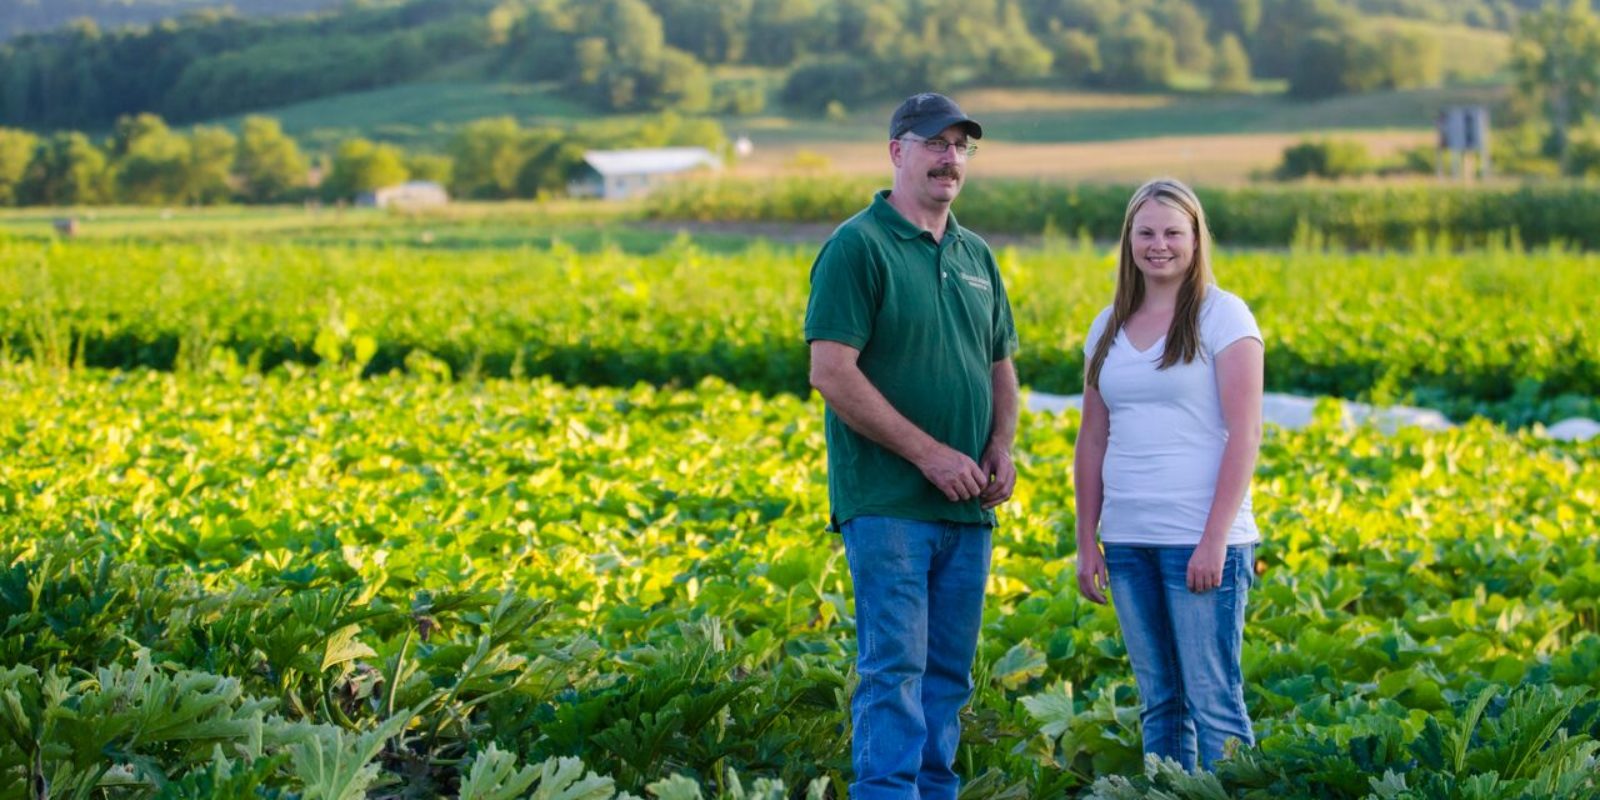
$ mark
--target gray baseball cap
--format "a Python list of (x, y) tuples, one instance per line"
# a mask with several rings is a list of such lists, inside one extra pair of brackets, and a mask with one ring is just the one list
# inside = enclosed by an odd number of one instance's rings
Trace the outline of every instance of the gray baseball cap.
[(982, 139), (982, 129), (980, 124), (964, 114), (954, 101), (941, 94), (928, 92), (914, 95), (908, 98), (895, 110), (890, 123), (890, 139), (896, 139), (909, 132), (924, 138), (932, 138), (952, 125), (963, 124), (972, 139)]

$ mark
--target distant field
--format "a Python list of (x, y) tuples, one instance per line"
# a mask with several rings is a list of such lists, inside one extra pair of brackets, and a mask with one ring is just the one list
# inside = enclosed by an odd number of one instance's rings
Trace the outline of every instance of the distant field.
[[(1506, 98), (1504, 87), (1468, 87), (1386, 92), (1300, 103), (1277, 95), (1210, 96), (1169, 93), (1132, 94), (1028, 89), (984, 89), (955, 93), (965, 111), (984, 122), (986, 136), (974, 175), (1128, 181), (1162, 172), (1201, 182), (1239, 183), (1276, 166), (1285, 147), (1306, 138), (1335, 137), (1359, 140), (1379, 159), (1431, 140), (1434, 116), (1443, 106), (1470, 103), (1496, 104)], [(859, 110), (840, 122), (772, 116), (724, 121), (730, 135), (748, 135), (756, 146), (755, 155), (735, 168), (738, 174), (764, 175), (820, 168), (847, 174), (887, 174), (886, 124), (893, 102)]]
[[(1275, 133), (1159, 137), (1111, 141), (1054, 143), (1006, 141), (987, 137), (969, 175), (975, 177), (1039, 178), (1099, 182), (1137, 182), (1156, 175), (1170, 175), (1193, 183), (1236, 184), (1250, 180), (1254, 175), (1268, 173), (1280, 162), (1284, 148), (1315, 135)], [(823, 150), (828, 170), (849, 175), (882, 175), (887, 181), (889, 166), (885, 141), (866, 143), (841, 143)], [(1326, 134), (1363, 143), (1376, 158), (1385, 159), (1404, 149), (1431, 142), (1431, 132), (1415, 130), (1388, 131), (1330, 131)], [(749, 159), (734, 166), (733, 175), (762, 176), (793, 173), (801, 169), (795, 155), (803, 148), (779, 146), (758, 149)]]
[[(1337, 136), (1362, 140), (1379, 157), (1429, 140), (1435, 112), (1448, 104), (1503, 102), (1505, 87), (1468, 87), (1385, 92), (1306, 103), (1291, 101), (1278, 94), (1216, 96), (1181, 93), (1108, 93), (1047, 89), (975, 89), (955, 93), (966, 110), (983, 121), (987, 132), (980, 174), (1003, 176), (1044, 176), (1090, 180), (1129, 180), (1160, 171), (1199, 181), (1241, 182), (1274, 165), (1284, 147), (1304, 137)], [(544, 87), (522, 84), (443, 81), (339, 96), (265, 112), (280, 118), (287, 130), (318, 150), (350, 135), (364, 135), (425, 149), (443, 148), (462, 123), (486, 117), (509, 115), (527, 124), (570, 123), (593, 113)], [(892, 100), (850, 111), (842, 120), (773, 114), (721, 119), (730, 137), (749, 136), (757, 148), (754, 157), (736, 169), (742, 174), (763, 175), (792, 170), (797, 160), (815, 166), (819, 159), (834, 170), (852, 174), (884, 174), (883, 146)]]
[[(1170, 93), (1133, 94), (1031, 89), (983, 89), (957, 92), (953, 95), (967, 112), (982, 121), (989, 139), (1016, 142), (1082, 142), (1243, 133), (1290, 133), (1323, 134), (1338, 130), (1432, 129), (1436, 112), (1444, 106), (1471, 103), (1496, 104), (1504, 101), (1509, 91), (1504, 87), (1486, 86), (1379, 92), (1310, 102), (1295, 101), (1277, 94), (1223, 96)], [(895, 102), (884, 102), (852, 112), (846, 120), (768, 116), (723, 120), (730, 133), (748, 133), (759, 146), (801, 145), (824, 152), (839, 142), (884, 140), (887, 122)]]

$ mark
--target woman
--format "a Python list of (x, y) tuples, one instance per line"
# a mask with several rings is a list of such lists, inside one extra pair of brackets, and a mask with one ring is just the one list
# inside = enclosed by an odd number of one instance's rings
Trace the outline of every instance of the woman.
[(1075, 457), (1079, 589), (1092, 602), (1105, 603), (1108, 583), (1140, 692), (1145, 753), (1175, 759), (1192, 772), (1198, 760), (1209, 771), (1233, 738), (1250, 747), (1254, 739), (1243, 696), (1240, 653), (1246, 599), (1258, 536), (1249, 500), (1249, 485), (1260, 443), (1264, 351), (1259, 329), (1244, 302), (1213, 284), (1210, 237), (1200, 202), (1185, 184), (1160, 178), (1143, 185), (1130, 200), (1123, 225), (1114, 303), (1095, 318), (1086, 343), (1086, 373), (1082, 424)]

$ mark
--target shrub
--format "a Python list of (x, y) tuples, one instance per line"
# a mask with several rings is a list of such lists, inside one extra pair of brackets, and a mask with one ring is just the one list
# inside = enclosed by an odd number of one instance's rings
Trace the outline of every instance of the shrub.
[(1334, 179), (1359, 176), (1371, 171), (1371, 158), (1366, 146), (1354, 140), (1325, 139), (1315, 141), (1305, 140), (1284, 150), (1282, 162), (1275, 173), (1278, 178), (1288, 180), (1310, 177), (1318, 177)]

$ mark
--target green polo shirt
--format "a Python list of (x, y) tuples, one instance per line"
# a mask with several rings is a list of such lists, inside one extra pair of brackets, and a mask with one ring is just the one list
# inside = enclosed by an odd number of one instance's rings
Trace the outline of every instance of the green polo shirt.
[[(806, 341), (831, 340), (860, 350), (859, 368), (896, 410), (937, 440), (978, 460), (988, 440), (993, 416), (992, 364), (1015, 354), (1017, 337), (1010, 307), (992, 251), (980, 237), (958, 225), (952, 213), (941, 242), (906, 219), (887, 202), (889, 191), (880, 191), (870, 206), (843, 223), (823, 246), (812, 267), (810, 296), (804, 326)], [(921, 520), (995, 524), (995, 515), (976, 500), (951, 502), (908, 461), (851, 429), (829, 408), (826, 414), (831, 530), (857, 516), (878, 515)]]

